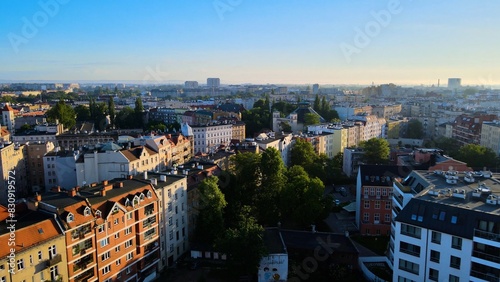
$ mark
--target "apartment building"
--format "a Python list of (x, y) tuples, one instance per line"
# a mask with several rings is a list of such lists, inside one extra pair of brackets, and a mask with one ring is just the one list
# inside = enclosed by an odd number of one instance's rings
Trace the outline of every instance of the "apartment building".
[(46, 186), (45, 179), (45, 175), (44, 156), (55, 148), (53, 142), (45, 142), (39, 141), (37, 142), (32, 142), (28, 143), (26, 147), (27, 157), (27, 169), (28, 185), (31, 187), (33, 192), (43, 192)]
[(188, 231), (188, 213), (187, 176), (173, 171), (177, 174), (167, 173), (163, 173), (145, 172), (143, 176), (144, 180), (150, 181), (155, 189), (160, 201), (160, 217), (159, 221), (160, 237), (160, 252), (161, 260), (159, 264), (160, 270), (173, 266), (178, 259), (189, 250)]
[(327, 133), (331, 133), (332, 135), (327, 136), (326, 146), (329, 146), (325, 148), (325, 153), (330, 159), (339, 153), (342, 153), (347, 146), (348, 142), (348, 129), (339, 124), (322, 124), (320, 125), (314, 125), (308, 126), (308, 132), (314, 132), (320, 134)]
[(498, 119), (496, 115), (480, 113), (475, 113), (477, 114), (471, 115), (463, 114), (457, 117), (454, 121), (452, 127), (452, 138), (456, 139), (461, 145), (472, 144), (480, 144), (481, 132), (483, 122), (488, 121), (492, 121)]
[[(290, 153), (294, 143), (293, 135), (290, 133), (281, 134), (277, 134), (274, 132), (270, 132), (268, 133), (262, 133), (254, 139), (250, 138), (247, 143), (243, 142), (242, 145), (248, 147), (246, 148), (251, 148), (254, 143), (258, 147), (263, 151), (271, 147), (272, 147), (279, 151), (282, 159), (285, 165), (288, 166), (290, 163)], [(257, 154), (259, 150), (258, 149)]]
[(358, 172), (356, 190), (356, 224), (362, 235), (389, 235), (391, 229), (390, 224), (392, 216), (393, 180), (396, 178), (406, 177), (411, 170), (409, 167), (388, 165), (361, 165)]
[[(434, 173), (428, 172), (412, 172), (411, 177), (397, 185), (398, 189), (414, 193), (413, 197), (404, 197), (401, 202), (404, 207), (397, 214), (393, 223), (394, 232), (391, 236), (390, 250), (393, 255), (393, 281), (500, 281), (500, 244), (498, 243), (500, 236), (499, 214), (500, 206), (498, 199), (500, 195), (499, 182), (495, 177), (487, 178), (469, 173), (464, 174), (458, 171), (439, 172)], [(406, 198), (410, 198), (405, 206)], [(395, 199), (398, 194), (394, 193)]]
[(500, 155), (500, 122), (496, 121), (493, 121), (489, 122), (485, 121), (482, 125), (481, 136), (480, 141), (480, 145), (491, 149), (498, 155)]
[(242, 141), (245, 139), (245, 135), (246, 127), (245, 123), (241, 121), (236, 121), (232, 123), (232, 134), (231, 139), (233, 140)]
[[(62, 227), (57, 223), (55, 218), (49, 214), (38, 211), (29, 210), (25, 204), (21, 204), (16, 207), (15, 221), (11, 222), (5, 222), (9, 217), (8, 209), (0, 205), (0, 240), (3, 242), (0, 245), (0, 281), (10, 282), (27, 281), (57, 281), (59, 282), (68, 281), (67, 260), (65, 239)], [(10, 232), (8, 228), (12, 222), (15, 226), (15, 232)]]
[(45, 191), (50, 190), (52, 187), (59, 186), (66, 189), (72, 188), (78, 185), (84, 185), (84, 182), (77, 182), (77, 161), (81, 156), (81, 152), (77, 151), (61, 151), (58, 146), (51, 151), (47, 153), (43, 156), (43, 168), (42, 172), (43, 174)]
[(229, 146), (232, 136), (232, 124), (228, 123), (212, 123), (205, 125), (194, 125), (190, 127), (192, 127), (194, 144), (194, 153), (214, 153), (221, 146)]
[[(14, 193), (18, 199), (24, 196), (29, 192), (29, 188), (27, 184), (26, 169), (26, 146), (15, 144), (11, 142), (0, 143), (0, 161), (1, 165), (0, 176), (0, 204), (7, 205), (8, 193)], [(14, 186), (15, 190), (9, 189), (8, 190), (9, 184), (16, 184), (9, 187)]]
[(159, 233), (159, 200), (154, 189), (150, 183), (127, 176), (125, 179), (116, 179), (93, 184), (83, 187), (76, 187), (68, 191), (56, 190), (36, 197), (32, 204), (40, 210), (54, 214), (65, 229), (66, 250), (68, 261), (68, 273), (70, 282), (96, 281), (153, 281), (158, 275), (159, 249), (160, 244)]

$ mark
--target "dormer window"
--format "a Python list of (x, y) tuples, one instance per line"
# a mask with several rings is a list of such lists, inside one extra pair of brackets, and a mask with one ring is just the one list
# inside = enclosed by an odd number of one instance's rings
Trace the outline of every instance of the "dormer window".
[(89, 216), (91, 213), (91, 211), (89, 207), (85, 207), (84, 211), (84, 215), (87, 216)]
[(152, 194), (151, 191), (148, 191), (147, 193), (147, 197), (150, 198), (152, 198)]
[(74, 215), (71, 213), (70, 212), (67, 216), (66, 220), (69, 224), (69, 222), (73, 222), (74, 220)]
[(97, 210), (96, 213), (96, 217), (101, 218), (102, 214), (100, 210)]
[(141, 193), (140, 196), (140, 201), (144, 201), (145, 197), (143, 193)]
[(125, 204), (125, 206), (131, 206), (130, 201), (129, 199), (126, 199)]
[(137, 207), (135, 206), (139, 204), (139, 197), (137, 196), (135, 196), (133, 200), (133, 207)]
[(118, 206), (114, 206), (114, 207), (112, 211), (113, 215), (114, 214), (118, 213), (119, 209)]

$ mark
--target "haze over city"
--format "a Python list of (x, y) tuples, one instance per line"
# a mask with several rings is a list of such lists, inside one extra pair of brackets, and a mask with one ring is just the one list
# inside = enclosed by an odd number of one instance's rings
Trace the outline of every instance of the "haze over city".
[(222, 84), (251, 83), (302, 84), (312, 83), (329, 84), (377, 84), (390, 83), (413, 85), (432, 85), (451, 77), (461, 77), (463, 85), (500, 85), (498, 47), (500, 43), (498, 13), (500, 5), (499, 1), (461, 1), (447, 2), (425, 1), (260, 1), (216, 1), (154, 1), (145, 3), (133, 1), (60, 1), (50, 6), (36, 2), (2, 1), (2, 7), (5, 12), (0, 21), (0, 59), (0, 81), (44, 80), (49, 81), (147, 81), (153, 83), (182, 82), (186, 80), (205, 81), (207, 77), (220, 77)]

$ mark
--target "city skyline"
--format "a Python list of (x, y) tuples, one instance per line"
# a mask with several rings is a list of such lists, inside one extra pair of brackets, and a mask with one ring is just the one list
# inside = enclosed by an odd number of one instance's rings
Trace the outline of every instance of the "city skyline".
[(130, 81), (158, 84), (174, 81), (194, 80), (204, 83), (208, 77), (220, 77), (222, 84), (250, 83), (255, 84), (333, 84), (338, 85), (359, 84), (363, 85), (393, 83), (404, 85), (436, 85), (439, 78), (442, 86), (446, 85), (448, 78), (461, 77), (463, 85), (499, 85), (500, 56), (495, 48), (500, 42), (499, 31), (495, 28), (500, 22), (496, 16), (500, 3), (489, 1), (479, 3), (464, 1), (449, 3), (437, 3), (430, 1), (360, 1), (353, 3), (322, 1), (304, 3), (297, 1), (239, 1), (233, 0), (197, 1), (195, 5), (178, 1), (139, 3), (131, 1), (120, 2), (96, 1), (80, 2), (64, 0), (43, 0), (29, 5), (8, 1), (2, 4), (9, 13), (0, 20), (0, 34), (4, 35), (0, 43), (0, 81)]

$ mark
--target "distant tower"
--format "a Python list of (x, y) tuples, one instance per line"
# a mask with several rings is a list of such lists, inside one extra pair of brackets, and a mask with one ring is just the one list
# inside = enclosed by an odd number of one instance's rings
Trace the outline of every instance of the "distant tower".
[(448, 88), (452, 89), (456, 89), (461, 87), (461, 78), (448, 78)]
[(313, 84), (313, 94), (318, 94), (319, 90), (319, 84)]
[(15, 125), (15, 121), (14, 110), (7, 102), (2, 110), (2, 124), (5, 126), (7, 126), (7, 129), (12, 133), (14, 133)]

